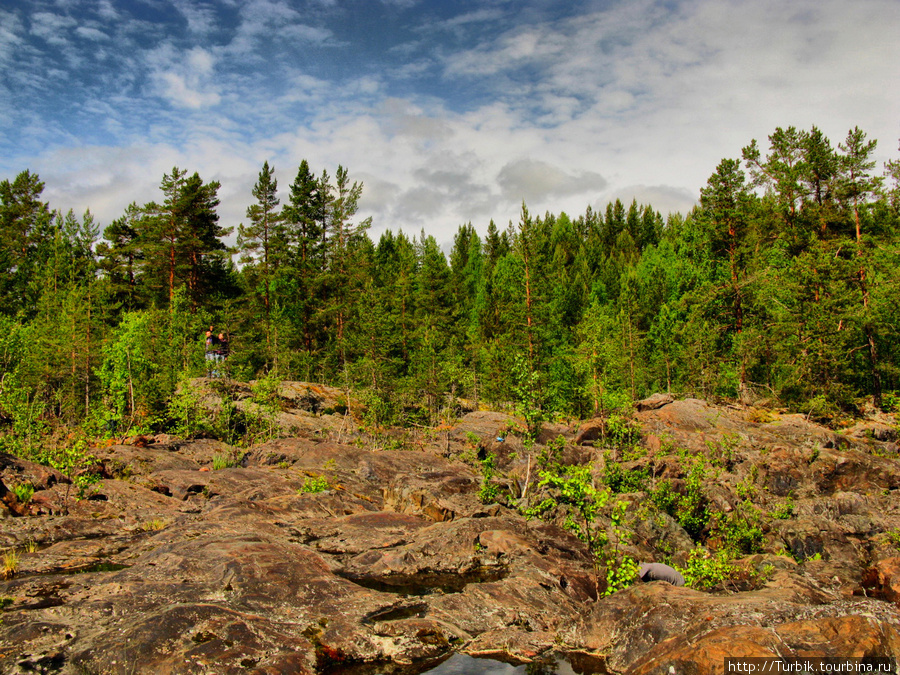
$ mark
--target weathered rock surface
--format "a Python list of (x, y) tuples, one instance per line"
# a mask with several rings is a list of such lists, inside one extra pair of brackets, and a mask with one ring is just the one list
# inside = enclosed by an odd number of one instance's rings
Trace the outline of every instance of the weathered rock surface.
[[(900, 464), (886, 432), (842, 434), (792, 416), (654, 397), (634, 413), (643, 431), (642, 447), (603, 459), (604, 424), (547, 427), (535, 446), (521, 441), (521, 422), (501, 413), (471, 412), (452, 425), (427, 432), (389, 431), (376, 438), (330, 412), (344, 403), (339, 394), (296, 384), (279, 392), (287, 408), (314, 422), (298, 435), (239, 450), (216, 441), (156, 437), (92, 450), (103, 478), (83, 495), (59, 472), (9, 456), (0, 456), (1, 547), (18, 552), (18, 564), (0, 584), (0, 671), (7, 673), (318, 673), (371, 663), (380, 672), (415, 672), (456, 651), (522, 663), (564, 653), (579, 672), (721, 673), (727, 656), (900, 656), (900, 502)], [(553, 463), (591, 465), (595, 477), (612, 467), (687, 491), (686, 458), (704, 455), (711, 466), (704, 488), (709, 504), (724, 517), (741, 507), (736, 485), (755, 491), (757, 503), (780, 514), (764, 519), (761, 551), (737, 562), (745, 576), (710, 593), (653, 582), (606, 596), (586, 544), (554, 523), (525, 518), (514, 507), (482, 503), (481, 460), (493, 455), (499, 472), (491, 482), (515, 503), (525, 491), (532, 506), (545, 496), (538, 484), (540, 467)], [(648, 510), (646, 491), (621, 492), (629, 534), (620, 543), (634, 558), (685, 564), (695, 542), (670, 514)], [(36, 488), (30, 503), (20, 504), (11, 489), (26, 480)], [(214, 470), (215, 455), (229, 457), (236, 466)]]

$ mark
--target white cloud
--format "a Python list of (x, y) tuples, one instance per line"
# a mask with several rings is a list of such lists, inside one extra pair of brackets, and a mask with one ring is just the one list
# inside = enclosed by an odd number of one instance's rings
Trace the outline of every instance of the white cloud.
[(163, 45), (148, 60), (152, 67), (151, 77), (155, 84), (157, 93), (177, 106), (195, 109), (213, 106), (219, 103), (221, 98), (213, 79), (216, 60), (212, 53), (202, 48), (197, 47), (181, 53), (170, 45)]
[(206, 6), (187, 0), (173, 0), (173, 5), (178, 12), (183, 16), (187, 23), (189, 31), (194, 34), (202, 36), (213, 32), (217, 26), (216, 10), (210, 6)]
[(0, 10), (0, 64), (5, 63), (9, 63), (23, 43), (22, 33), (24, 32), (24, 27), (19, 17), (13, 13)]
[(96, 28), (88, 26), (78, 26), (75, 30), (76, 33), (83, 38), (97, 42), (109, 40), (109, 36), (102, 31)]
[(69, 40), (66, 36), (69, 30), (77, 25), (77, 21), (70, 17), (48, 12), (36, 12), (30, 16), (31, 24), (30, 32), (46, 41), (49, 44), (56, 46), (65, 46), (69, 44)]
[(261, 45), (276, 42), (284, 42), (291, 43), (298, 40), (305, 43), (322, 44), (332, 40), (333, 34), (329, 29), (309, 25), (303, 21), (304, 17), (286, 2), (267, 0), (252, 0), (242, 4), (240, 14), (241, 20), (227, 49), (229, 53), (236, 55), (250, 55), (257, 56)]

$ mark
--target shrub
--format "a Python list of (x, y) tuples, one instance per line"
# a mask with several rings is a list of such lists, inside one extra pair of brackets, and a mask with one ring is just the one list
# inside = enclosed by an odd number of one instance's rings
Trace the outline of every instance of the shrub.
[(772, 510), (771, 514), (772, 518), (779, 520), (786, 520), (792, 518), (794, 514), (795, 506), (792, 498), (788, 497), (787, 499)]
[(722, 514), (716, 514), (715, 522), (712, 528), (715, 534), (721, 537), (724, 547), (735, 553), (743, 553), (748, 554), (761, 552), (764, 535), (762, 530), (763, 518), (761, 511), (748, 500), (744, 500), (731, 512), (726, 516)]
[(326, 477), (322, 476), (315, 476), (313, 477), (307, 477), (304, 481), (303, 485), (297, 490), (301, 493), (320, 493), (329, 489), (330, 485)]
[(19, 503), (25, 505), (29, 503), (34, 493), (34, 486), (29, 482), (22, 482), (24, 483), (19, 483), (13, 486), (13, 491)]
[(73, 482), (76, 488), (76, 499), (79, 500), (85, 499), (98, 491), (97, 484), (101, 481), (101, 476), (95, 473), (87, 472), (78, 475), (73, 478)]
[(480, 500), (484, 504), (494, 503), (499, 501), (500, 493), (499, 486), (491, 481), (496, 473), (496, 458), (494, 454), (490, 453), (481, 461), (482, 473), (482, 480), (479, 495)]
[(737, 573), (737, 569), (731, 562), (728, 552), (724, 550), (711, 554), (702, 547), (698, 546), (691, 551), (686, 568), (680, 570), (684, 577), (687, 586), (700, 590), (707, 590), (723, 585), (728, 581), (734, 578)]
[(174, 434), (186, 439), (192, 439), (210, 432), (210, 425), (207, 420), (207, 411), (201, 406), (199, 394), (196, 389), (190, 386), (187, 381), (183, 381), (178, 390), (169, 401), (167, 409), (170, 428)]
[(697, 539), (706, 527), (710, 516), (706, 497), (703, 491), (703, 485), (708, 472), (708, 468), (704, 457), (699, 455), (690, 460), (685, 460), (688, 467), (685, 482), (685, 493), (678, 498), (674, 516), (692, 538)]
[(630, 534), (624, 526), (626, 512), (628, 504), (624, 499), (616, 502), (610, 515), (610, 529), (614, 543), (612, 547), (606, 546), (601, 555), (606, 568), (606, 586), (605, 595), (609, 595), (632, 585), (637, 577), (639, 570), (639, 563), (624, 553), (623, 546), (630, 538)]

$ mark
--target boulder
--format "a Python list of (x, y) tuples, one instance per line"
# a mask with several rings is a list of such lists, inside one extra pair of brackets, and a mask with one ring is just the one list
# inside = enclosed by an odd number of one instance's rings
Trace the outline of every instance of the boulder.
[(862, 592), (866, 595), (884, 600), (900, 606), (900, 558), (896, 556), (879, 561), (865, 570), (862, 575), (861, 584)]

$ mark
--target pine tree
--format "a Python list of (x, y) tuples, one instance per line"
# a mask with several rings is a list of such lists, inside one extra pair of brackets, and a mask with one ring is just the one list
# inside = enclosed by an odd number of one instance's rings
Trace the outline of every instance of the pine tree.
[(113, 299), (127, 309), (135, 309), (140, 305), (139, 298), (138, 278), (144, 258), (142, 247), (139, 240), (140, 220), (143, 216), (141, 208), (133, 202), (126, 210), (125, 214), (111, 223), (103, 232), (104, 241), (98, 243), (96, 249), (99, 268), (108, 281)]
[(274, 253), (274, 246), (279, 238), (282, 213), (276, 210), (280, 202), (277, 196), (277, 181), (274, 176), (274, 169), (265, 161), (252, 192), (257, 201), (246, 209), (247, 218), (251, 221), (249, 226), (239, 225), (237, 244), (239, 250), (243, 254), (241, 260), (244, 264), (256, 263), (264, 290), (263, 298), (265, 318), (268, 324), (271, 311), (271, 284), (274, 268), (277, 264), (277, 257)]
[(33, 312), (37, 297), (29, 287), (32, 275), (40, 271), (42, 262), (37, 254), (37, 249), (42, 240), (49, 236), (51, 214), (48, 203), (40, 200), (45, 185), (37, 175), (25, 170), (17, 175), (13, 181), (3, 180), (0, 184), (0, 311), (14, 315), (21, 311), (27, 315)]

